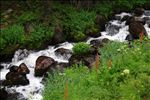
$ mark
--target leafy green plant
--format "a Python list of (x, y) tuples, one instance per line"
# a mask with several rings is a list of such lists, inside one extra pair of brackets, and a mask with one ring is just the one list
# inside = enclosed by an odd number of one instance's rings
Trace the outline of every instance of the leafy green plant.
[(91, 45), (90, 47), (90, 45), (83, 42), (79, 42), (78, 44), (77, 42), (73, 48), (73, 53), (79, 55), (83, 55), (89, 53)]

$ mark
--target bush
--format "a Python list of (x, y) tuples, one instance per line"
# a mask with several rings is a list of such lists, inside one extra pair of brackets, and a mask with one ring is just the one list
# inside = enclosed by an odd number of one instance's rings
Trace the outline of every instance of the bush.
[(81, 55), (83, 55), (89, 53), (91, 45), (90, 47), (90, 45), (83, 42), (79, 42), (81, 43), (76, 43), (74, 47), (73, 46), (73, 50), (74, 54)]

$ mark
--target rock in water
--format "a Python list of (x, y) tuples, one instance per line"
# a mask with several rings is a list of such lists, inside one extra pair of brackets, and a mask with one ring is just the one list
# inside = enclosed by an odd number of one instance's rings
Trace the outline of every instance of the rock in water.
[(54, 59), (51, 58), (46, 56), (39, 56), (36, 61), (35, 70), (35, 76), (43, 76), (48, 70), (48, 68), (49, 70), (51, 66), (52, 67), (55, 62)]
[(144, 27), (141, 23), (137, 22), (134, 22), (130, 24), (129, 27), (129, 31), (133, 39), (139, 39), (140, 33), (143, 32), (146, 37), (147, 35), (146, 31)]
[(10, 67), (10, 71), (6, 74), (6, 81), (5, 79), (2, 83), (2, 85), (6, 86), (21, 85), (25, 85), (29, 84), (29, 80), (27, 79), (26, 74), (28, 74), (30, 72), (27, 66), (23, 63), (21, 64), (20, 64), (19, 68), (18, 66), (14, 66)]

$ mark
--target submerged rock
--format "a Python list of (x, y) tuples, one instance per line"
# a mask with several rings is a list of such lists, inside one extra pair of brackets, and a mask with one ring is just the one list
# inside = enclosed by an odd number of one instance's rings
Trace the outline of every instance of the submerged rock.
[(62, 56), (67, 59), (71, 56), (72, 52), (71, 50), (62, 48), (60, 48), (56, 50), (55, 53), (57, 56)]

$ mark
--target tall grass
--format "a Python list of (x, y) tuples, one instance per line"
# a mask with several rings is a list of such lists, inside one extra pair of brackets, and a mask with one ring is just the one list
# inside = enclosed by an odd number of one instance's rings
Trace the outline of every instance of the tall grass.
[[(65, 85), (66, 80), (68, 80), (68, 85), (69, 89), (68, 90), (69, 96), (68, 98), (72, 100), (144, 100), (144, 98), (150, 98), (150, 58), (150, 50), (149, 52), (150, 46), (150, 39), (145, 39), (144, 38), (142, 47), (140, 46), (140, 42), (139, 40), (134, 42), (133, 48), (128, 48), (128, 47), (127, 43), (125, 43), (111, 42), (107, 44), (102, 48), (100, 50), (101, 54), (101, 58), (100, 60), (102, 64), (99, 65), (98, 74), (97, 72), (97, 75), (95, 70), (89, 70), (86, 66), (82, 65), (73, 65), (71, 69), (66, 69), (63, 75), (58, 73), (56, 73), (53, 75), (49, 75), (49, 77), (47, 80), (43, 94), (43, 99), (46, 100), (50, 99), (57, 100), (62, 100), (64, 96), (63, 93)], [(110, 59), (110, 57), (112, 61), (111, 65), (111, 69), (108, 69), (108, 67), (107, 63)]]

